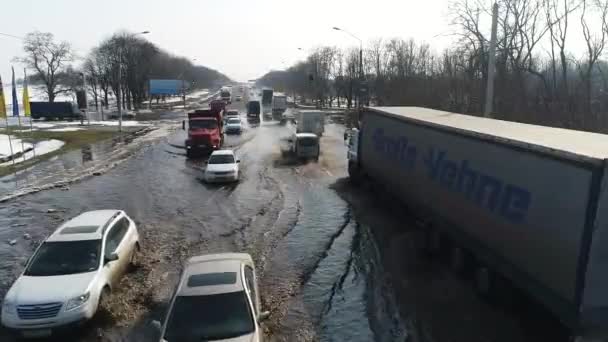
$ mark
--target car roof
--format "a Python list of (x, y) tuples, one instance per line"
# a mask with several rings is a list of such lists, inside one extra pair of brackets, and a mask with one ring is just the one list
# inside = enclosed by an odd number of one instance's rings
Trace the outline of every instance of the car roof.
[(82, 213), (62, 224), (46, 241), (69, 241), (92, 240), (101, 239), (108, 223), (123, 213), (121, 210), (96, 210)]
[[(209, 295), (242, 291), (244, 290), (241, 270), (243, 265), (247, 264), (253, 267), (253, 262), (250, 256), (245, 253), (222, 253), (218, 254), (211, 254), (198, 256), (190, 258), (185, 264), (177, 294), (179, 296), (192, 296)], [(210, 285), (197, 285), (195, 280), (206, 275), (215, 277)], [(227, 274), (231, 276), (226, 278), (229, 282), (222, 282), (221, 277)]]
[(212, 152), (212, 155), (234, 155), (234, 151), (229, 149), (224, 149), (222, 150), (217, 150)]

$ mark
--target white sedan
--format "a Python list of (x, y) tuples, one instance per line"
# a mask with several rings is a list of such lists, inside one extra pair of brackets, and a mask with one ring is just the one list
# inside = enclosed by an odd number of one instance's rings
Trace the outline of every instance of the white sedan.
[(235, 182), (239, 180), (239, 165), (240, 161), (236, 156), (233, 150), (217, 150), (212, 153), (207, 163), (207, 167), (204, 173), (204, 178), (206, 182)]
[(250, 255), (242, 253), (222, 253), (197, 256), (190, 258), (186, 263), (179, 283), (169, 305), (168, 314), (162, 327), (161, 338), (162, 342), (183, 341), (220, 341), (243, 342), (263, 342), (263, 334), (261, 323), (269, 317), (270, 312), (261, 310), (260, 295), (256, 277), (254, 264)]

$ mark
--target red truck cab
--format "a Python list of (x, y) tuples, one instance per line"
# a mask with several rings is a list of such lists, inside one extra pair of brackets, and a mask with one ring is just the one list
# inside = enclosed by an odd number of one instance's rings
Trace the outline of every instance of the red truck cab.
[(185, 142), (187, 155), (189, 158), (198, 153), (210, 153), (214, 150), (220, 149), (223, 143), (223, 110), (215, 108), (211, 109), (197, 110), (194, 112), (188, 113), (188, 137)]

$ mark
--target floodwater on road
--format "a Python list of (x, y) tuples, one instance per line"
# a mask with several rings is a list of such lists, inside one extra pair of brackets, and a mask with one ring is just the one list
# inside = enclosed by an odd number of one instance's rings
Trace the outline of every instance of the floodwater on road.
[[(383, 277), (373, 241), (354, 219), (351, 208), (329, 186), (344, 175), (344, 147), (341, 141), (342, 127), (328, 124), (327, 150), (324, 145), (320, 163), (294, 164), (283, 161), (279, 149), (279, 139), (290, 134), (294, 128), (271, 121), (255, 126), (247, 126), (241, 136), (226, 136), (225, 146), (235, 149), (241, 160), (242, 174), (239, 184), (211, 185), (202, 182), (203, 160), (186, 160), (183, 144), (186, 133), (179, 128), (158, 144), (149, 147), (108, 172), (70, 185), (69, 190), (52, 189), (9, 200), (0, 210), (0, 296), (4, 295), (36, 246), (62, 222), (88, 209), (122, 208), (138, 223), (143, 239), (142, 266), (125, 279), (112, 298), (112, 309), (109, 315), (98, 316), (73, 338), (79, 341), (105, 340), (112, 341), (148, 341), (156, 335), (151, 320), (161, 320), (184, 259), (202, 253), (241, 251), (250, 253), (256, 262), (264, 309), (271, 311), (271, 318), (266, 325), (268, 338), (278, 341), (324, 341), (349, 339), (357, 341), (384, 341), (403, 340), (405, 335), (391, 292), (370, 285)], [(5, 243), (17, 239), (15, 246)], [(9, 338), (0, 331), (0, 339)]]
[[(183, 146), (185, 134), (175, 121), (175, 130), (157, 143), (146, 147), (106, 173), (71, 184), (69, 190), (53, 189), (19, 197), (4, 203), (0, 208), (0, 299), (4, 295), (38, 244), (62, 222), (86, 210), (116, 208), (125, 210), (137, 223), (143, 240), (141, 266), (126, 276), (112, 297), (110, 312), (98, 316), (69, 338), (58, 337), (57, 341), (152, 341), (159, 338), (152, 322), (163, 319), (168, 301), (185, 258), (198, 254), (237, 251), (251, 253), (256, 264), (264, 309), (272, 313), (264, 328), (269, 341), (544, 341), (547, 337), (522, 323), (517, 313), (506, 312), (479, 300), (464, 282), (449, 274), (438, 264), (420, 257), (416, 222), (391, 201), (366, 188), (354, 188), (346, 180), (346, 148), (342, 141), (344, 126), (328, 122), (321, 144), (321, 157), (316, 163), (295, 163), (282, 159), (278, 141), (295, 129), (288, 124), (283, 127), (274, 121), (246, 127), (242, 135), (226, 137), (225, 146), (234, 149), (241, 160), (242, 178), (237, 184), (211, 185), (202, 182), (205, 160), (187, 160)], [(0, 341), (12, 341), (8, 334), (0, 329)]]

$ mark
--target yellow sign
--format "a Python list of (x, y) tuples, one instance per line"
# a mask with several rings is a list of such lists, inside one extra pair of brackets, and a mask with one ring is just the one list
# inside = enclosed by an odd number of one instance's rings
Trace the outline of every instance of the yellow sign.
[(4, 95), (2, 82), (0, 76), (0, 118), (6, 118), (6, 105)]

